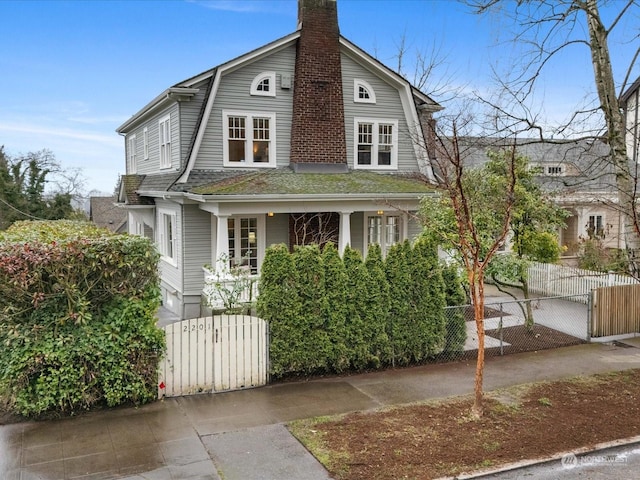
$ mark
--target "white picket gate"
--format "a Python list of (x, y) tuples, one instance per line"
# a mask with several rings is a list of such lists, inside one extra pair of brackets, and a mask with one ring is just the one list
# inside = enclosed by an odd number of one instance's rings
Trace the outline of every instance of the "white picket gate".
[(259, 386), (267, 384), (268, 356), (267, 323), (258, 317), (243, 315), (219, 315), (217, 316), (185, 320), (164, 327), (167, 349), (166, 354), (160, 364), (158, 396), (167, 397), (234, 390)]

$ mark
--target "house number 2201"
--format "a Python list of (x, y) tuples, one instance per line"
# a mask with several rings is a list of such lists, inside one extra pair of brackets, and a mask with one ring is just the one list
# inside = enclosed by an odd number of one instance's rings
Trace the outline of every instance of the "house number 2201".
[(198, 330), (199, 331), (204, 331), (205, 329), (210, 331), (211, 329), (211, 325), (210, 323), (206, 324), (206, 328), (204, 323), (198, 323), (200, 324), (184, 325), (183, 328), (183, 332), (189, 332), (189, 331), (193, 332)]

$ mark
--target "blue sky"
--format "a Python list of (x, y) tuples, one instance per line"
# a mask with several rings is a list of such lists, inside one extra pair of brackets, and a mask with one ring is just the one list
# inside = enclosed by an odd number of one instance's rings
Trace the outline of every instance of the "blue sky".
[[(8, 154), (13, 155), (49, 148), (65, 168), (81, 168), (86, 179), (86, 190), (113, 191), (120, 173), (124, 173), (124, 140), (114, 131), (118, 126), (167, 87), (294, 31), (296, 27), (296, 0), (160, 1), (22, 1), (0, 0), (1, 35), (0, 44), (0, 143)], [(491, 91), (491, 65), (499, 64), (516, 51), (505, 45), (496, 45), (505, 25), (500, 16), (480, 17), (473, 15), (460, 3), (446, 0), (338, 0), (340, 29), (344, 36), (392, 68), (397, 64), (394, 58), (403, 35), (408, 46), (407, 63), (411, 62), (416, 50), (429, 51), (436, 49), (444, 60), (438, 75), (457, 87), (484, 92)], [(538, 99), (552, 119), (566, 116), (592, 85), (592, 73), (587, 50), (582, 49), (565, 56), (547, 71)], [(631, 55), (632, 46), (616, 45), (612, 53), (623, 61)], [(632, 27), (637, 35), (637, 23)]]

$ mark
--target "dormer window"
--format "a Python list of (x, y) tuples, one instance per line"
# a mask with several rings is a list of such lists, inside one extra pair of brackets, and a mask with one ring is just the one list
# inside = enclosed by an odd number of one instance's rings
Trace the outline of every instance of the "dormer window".
[(250, 95), (267, 96), (276, 96), (276, 77), (275, 72), (263, 72), (255, 77), (251, 85)]
[(363, 80), (359, 79), (354, 79), (354, 102), (359, 103), (376, 103), (375, 93), (373, 89), (370, 84)]

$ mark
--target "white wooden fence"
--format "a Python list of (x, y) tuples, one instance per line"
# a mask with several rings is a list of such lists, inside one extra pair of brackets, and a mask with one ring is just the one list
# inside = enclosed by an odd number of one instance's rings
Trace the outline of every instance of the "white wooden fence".
[(538, 263), (533, 263), (529, 268), (528, 272), (529, 292), (548, 296), (560, 296), (583, 295), (589, 294), (593, 289), (612, 286), (638, 284), (637, 280), (630, 276), (610, 273), (604, 273), (580, 269), (561, 265)]
[(160, 365), (158, 396), (167, 397), (242, 389), (267, 384), (268, 360), (267, 322), (257, 317), (242, 315), (220, 315), (216, 316), (185, 320), (164, 327), (167, 349), (166, 354)]

